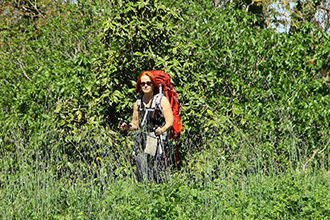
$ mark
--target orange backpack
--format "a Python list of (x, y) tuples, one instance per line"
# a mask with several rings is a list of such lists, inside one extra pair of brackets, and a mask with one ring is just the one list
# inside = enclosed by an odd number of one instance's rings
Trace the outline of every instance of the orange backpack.
[(183, 126), (181, 122), (179, 111), (179, 105), (177, 97), (179, 97), (178, 96), (171, 82), (171, 79), (169, 75), (164, 72), (160, 70), (151, 70), (150, 72), (156, 77), (157, 81), (160, 85), (161, 91), (166, 97), (169, 101), (173, 113), (174, 123), (173, 121), (173, 126), (170, 132), (170, 137), (171, 139), (175, 139), (179, 137), (181, 132), (183, 128)]

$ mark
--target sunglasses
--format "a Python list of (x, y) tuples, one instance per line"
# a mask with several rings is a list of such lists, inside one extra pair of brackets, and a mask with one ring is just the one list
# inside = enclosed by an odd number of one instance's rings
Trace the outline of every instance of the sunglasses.
[(141, 86), (145, 86), (145, 85), (149, 86), (153, 84), (152, 83), (151, 81), (146, 81), (148, 82), (141, 82)]

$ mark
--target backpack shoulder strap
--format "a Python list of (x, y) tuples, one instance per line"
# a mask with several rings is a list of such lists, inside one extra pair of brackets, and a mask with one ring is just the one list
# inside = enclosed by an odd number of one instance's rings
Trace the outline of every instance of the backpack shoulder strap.
[(163, 96), (163, 95), (161, 92), (159, 95), (158, 93), (155, 97), (155, 105), (156, 107), (160, 107), (161, 106), (160, 103), (161, 105), (161, 100)]
[(163, 96), (163, 95), (164, 94), (160, 93), (156, 95), (155, 98), (155, 108), (157, 108), (161, 110), (161, 111), (163, 115), (163, 111), (161, 107), (161, 100)]
[(138, 112), (139, 112), (143, 111), (142, 104), (142, 95), (140, 95), (137, 99), (136, 104), (137, 102), (137, 106)]
[[(161, 100), (163, 96), (163, 95), (164, 94), (160, 93), (156, 95), (155, 96), (153, 99), (155, 102), (155, 108), (159, 108), (163, 114), (163, 112), (161, 106)], [(137, 102), (136, 100), (138, 111), (140, 112), (144, 110), (143, 108), (144, 106), (142, 104), (142, 95), (141, 95), (137, 98)]]

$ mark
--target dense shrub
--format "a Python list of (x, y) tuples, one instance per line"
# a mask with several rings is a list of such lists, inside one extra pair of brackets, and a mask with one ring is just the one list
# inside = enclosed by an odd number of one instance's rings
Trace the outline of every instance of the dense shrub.
[[(231, 218), (321, 218), (329, 214), (326, 194), (329, 164), (329, 85), (328, 78), (329, 36), (307, 22), (299, 26), (299, 30), (289, 35), (276, 33), (272, 30), (260, 28), (260, 17), (249, 14), (236, 7), (215, 7), (207, 1), (190, 2), (172, 1), (76, 1), (72, 3), (65, 1), (45, 1), (43, 7), (23, 1), (2, 3), (4, 23), (0, 33), (0, 83), (1, 87), (0, 114), (0, 171), (1, 213), (9, 218), (103, 218), (200, 218)], [(134, 160), (130, 160), (134, 142), (131, 134), (118, 132), (117, 124), (120, 119), (130, 120), (134, 102), (137, 96), (133, 91), (137, 77), (142, 70), (161, 69), (170, 74), (179, 98), (184, 129), (179, 140), (174, 141), (180, 152), (180, 167), (171, 171), (167, 184), (152, 186), (135, 184)], [(24, 8), (34, 8), (39, 10), (30, 10), (28, 15)]]

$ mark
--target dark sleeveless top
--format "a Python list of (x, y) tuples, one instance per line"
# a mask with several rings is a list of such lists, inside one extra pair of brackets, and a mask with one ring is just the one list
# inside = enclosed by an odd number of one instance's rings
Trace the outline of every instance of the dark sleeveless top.
[(138, 104), (139, 124), (140, 128), (148, 132), (150, 132), (154, 131), (154, 128), (158, 126), (162, 127), (165, 123), (165, 120), (162, 113), (161, 109), (160, 104), (154, 103), (155, 101), (155, 95), (154, 95), (151, 100), (150, 105), (148, 108), (143, 104), (142, 99), (143, 95), (138, 98), (142, 100), (140, 106)]

